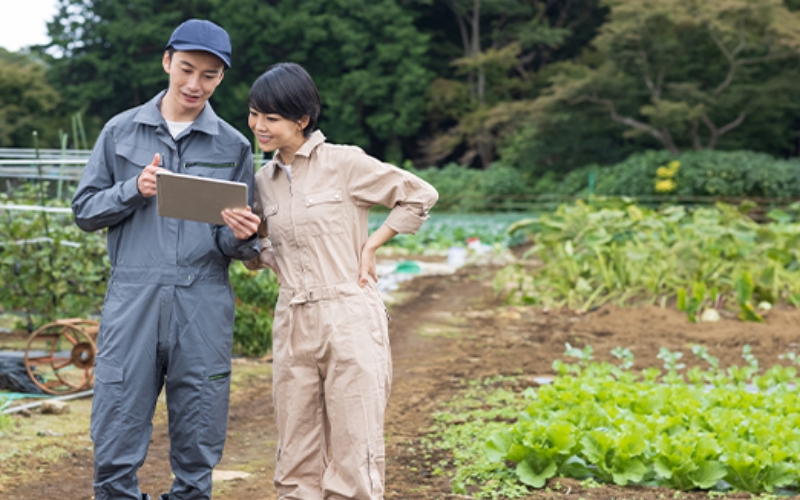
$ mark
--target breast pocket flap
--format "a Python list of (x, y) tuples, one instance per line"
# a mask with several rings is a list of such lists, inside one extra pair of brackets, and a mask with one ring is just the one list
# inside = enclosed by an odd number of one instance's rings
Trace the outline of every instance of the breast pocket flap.
[(123, 158), (135, 167), (143, 168), (151, 164), (156, 151), (148, 151), (137, 147), (131, 144), (121, 143), (116, 145), (115, 152), (116, 155)]
[(307, 207), (310, 207), (322, 204), (341, 203), (343, 199), (342, 190), (340, 189), (328, 189), (330, 190), (318, 191), (313, 193), (307, 194), (305, 198)]

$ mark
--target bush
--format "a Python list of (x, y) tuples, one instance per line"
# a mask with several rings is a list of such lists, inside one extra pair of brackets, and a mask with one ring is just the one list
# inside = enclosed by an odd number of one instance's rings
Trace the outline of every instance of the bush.
[(676, 194), (687, 195), (771, 197), (783, 198), (788, 197), (800, 197), (800, 161), (775, 159), (766, 154), (747, 151), (727, 152), (701, 151), (682, 157), (681, 167), (676, 176), (677, 189)]
[(439, 200), (434, 208), (438, 211), (460, 212), (465, 213), (504, 210), (514, 210), (518, 197), (530, 194), (531, 185), (519, 170), (495, 163), (487, 170), (472, 169), (452, 163), (440, 169), (432, 168), (424, 170), (415, 170), (409, 167), (411, 171), (434, 186), (439, 193)]
[[(84, 233), (74, 224), (72, 213), (63, 213), (0, 211), (0, 282), (4, 283), (0, 290), (0, 306), (4, 310), (23, 314), (29, 331), (59, 318), (84, 317), (99, 313), (107, 284), (108, 259), (106, 253), (104, 235), (99, 233)], [(0, 194), (0, 202), (33, 205), (42, 203), (37, 200), (37, 194), (29, 184), (20, 187), (12, 200), (7, 194)], [(43, 203), (53, 207), (65, 207), (67, 203), (49, 200)]]
[[(77, 317), (85, 318), (98, 315), (102, 307), (110, 265), (107, 257), (105, 231), (86, 233), (78, 228), (71, 213), (60, 213), (0, 211), (0, 292), (0, 310), (22, 314), (29, 331), (60, 318)], [(271, 348), (272, 314), (278, 291), (277, 280), (271, 272), (254, 273), (249, 271), (239, 262), (233, 262), (230, 269), (230, 278), (236, 300), (236, 321), (234, 327), (234, 352), (244, 355), (262, 355)], [(0, 193), (0, 203), (65, 207), (67, 203), (54, 200), (39, 201), (37, 189), (27, 184), (17, 187), (13, 197)], [(46, 193), (47, 186), (41, 186)]]
[(230, 268), (229, 275), (235, 298), (236, 306), (236, 317), (234, 325), (233, 342), (233, 350), (235, 354), (247, 356), (261, 356), (272, 348), (272, 326), (274, 310), (278, 295), (279, 287), (275, 274), (268, 270), (260, 271), (249, 271), (239, 262), (233, 262)]
[[(589, 173), (593, 171), (596, 176), (595, 194), (607, 196), (642, 196), (663, 195), (729, 197), (759, 197), (782, 198), (800, 197), (800, 161), (776, 159), (766, 154), (749, 151), (726, 151), (704, 150), (687, 152), (675, 157), (665, 151), (650, 151), (634, 154), (621, 163), (609, 167), (589, 166), (573, 171), (566, 175), (561, 183), (551, 182), (558, 189), (557, 194), (587, 194)], [(657, 169), (677, 160), (679, 166), (671, 178), (675, 187), (665, 191), (656, 191)]]

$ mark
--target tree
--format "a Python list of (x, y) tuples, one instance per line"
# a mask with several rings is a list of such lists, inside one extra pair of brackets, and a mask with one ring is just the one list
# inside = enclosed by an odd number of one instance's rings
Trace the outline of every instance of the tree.
[(461, 150), (458, 159), (461, 163), (476, 163), (486, 168), (493, 161), (497, 148), (515, 127), (518, 120), (528, 112), (530, 99), (537, 94), (536, 72), (554, 59), (572, 56), (571, 50), (576, 46), (572, 38), (593, 31), (602, 18), (595, 0), (570, 0), (563, 2), (552, 0), (442, 0), (439, 4), (444, 5), (457, 28), (461, 52), (450, 59), (453, 75), (441, 71), (429, 91), (429, 118), (434, 128), (444, 129), (433, 135), (427, 145), (428, 161), (439, 162)]
[(284, 61), (301, 63), (315, 79), (323, 100), (322, 128), (331, 140), (358, 144), (377, 156), (402, 160), (401, 141), (416, 134), (424, 116), (424, 91), (432, 77), (424, 67), (428, 39), (416, 30), (413, 17), (394, 0), (338, 0), (330, 2), (275, 0), (130, 0), (125, 2), (78, 0), (60, 0), (60, 14), (48, 25), (53, 48), (62, 55), (53, 63), (52, 79), (62, 83), (66, 98), (76, 107), (105, 120), (124, 109), (141, 104), (166, 85), (166, 76), (161, 68), (160, 59), (171, 32), (180, 22), (192, 17), (209, 19), (223, 26), (230, 34), (233, 47), (232, 67), (226, 72), (225, 81), (212, 98), (212, 104), (218, 113), (248, 136), (246, 98), (250, 85), (271, 64)]
[(786, 104), (775, 99), (776, 92), (797, 93), (788, 75), (786, 64), (790, 59), (795, 66), (800, 52), (800, 13), (789, 11), (781, 0), (604, 0), (612, 14), (591, 45), (597, 53), (575, 64), (564, 65), (560, 74), (553, 79), (547, 95), (538, 99), (534, 110), (542, 116), (554, 113), (564, 104), (590, 103), (604, 110), (612, 121), (622, 126), (626, 137), (649, 136), (663, 148), (675, 154), (683, 148), (712, 149), (719, 147), (723, 137), (745, 124), (749, 117), (769, 110)]
[(40, 145), (55, 147), (58, 143), (58, 123), (57, 110), (61, 99), (57, 91), (47, 83), (44, 65), (29, 55), (8, 52), (0, 47), (0, 147), (33, 147), (32, 133), (36, 130)]
[(59, 0), (59, 11), (48, 25), (50, 52), (57, 55), (50, 64), (49, 77), (61, 90), (72, 112), (81, 111), (103, 122), (125, 109), (142, 104), (167, 85), (167, 78), (160, 64), (165, 45), (173, 29), (184, 20), (193, 17), (206, 17), (210, 9), (208, 0), (129, 0), (122, 2), (111, 0)]
[(226, 93), (225, 114), (246, 119), (245, 101), (250, 84), (273, 63), (289, 61), (303, 65), (313, 77), (320, 91), (323, 105), (321, 128), (333, 142), (358, 144), (375, 156), (400, 161), (404, 155), (400, 150), (403, 141), (416, 136), (424, 117), (424, 93), (433, 75), (425, 67), (429, 39), (415, 28), (412, 12), (402, 8), (396, 0), (339, 0), (327, 2), (312, 0), (281, 0), (270, 2), (256, 0), (216, 1), (214, 14), (230, 32), (235, 49), (235, 62), (229, 76), (235, 83), (235, 91)]

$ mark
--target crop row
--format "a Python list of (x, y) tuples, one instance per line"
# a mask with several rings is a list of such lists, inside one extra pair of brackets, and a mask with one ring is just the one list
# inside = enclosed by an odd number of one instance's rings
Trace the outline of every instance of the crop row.
[(768, 307), (777, 303), (800, 305), (800, 224), (791, 222), (789, 214), (775, 210), (768, 214), (775, 222), (759, 225), (746, 215), (749, 206), (735, 207), (721, 203), (692, 211), (676, 206), (653, 210), (637, 206), (632, 200), (620, 198), (560, 206), (555, 212), (512, 224), (509, 229), (510, 234), (526, 234), (536, 244), (527, 254), (543, 264), (535, 269), (521, 265), (509, 266), (500, 272), (495, 282), (496, 288), (505, 292), (511, 302), (587, 310), (607, 302), (626, 304), (638, 301), (659, 302), (675, 301), (692, 321), (698, 320), (706, 310), (737, 312), (742, 319), (757, 321), (761, 319), (757, 306)]
[[(509, 225), (525, 218), (527, 215), (511, 213), (483, 214), (454, 214), (437, 212), (432, 214), (419, 231), (415, 234), (405, 234), (397, 235), (387, 243), (387, 248), (390, 252), (414, 255), (446, 255), (448, 249), (453, 246), (466, 247), (468, 239), (477, 238), (482, 244), (508, 247), (521, 243), (526, 239), (524, 234), (509, 235), (506, 230)], [(369, 215), (369, 231), (375, 231), (386, 218), (386, 213), (378, 212)]]
[[(680, 490), (748, 491), (752, 493), (797, 491), (800, 468), (800, 398), (797, 394), (797, 370), (792, 366), (776, 365), (762, 373), (748, 346), (744, 349), (745, 366), (723, 369), (702, 347), (694, 346), (693, 353), (710, 364), (707, 370), (696, 367), (684, 372), (679, 353), (661, 349), (666, 369), (649, 368), (638, 374), (629, 370), (633, 360), (630, 350), (617, 348), (613, 353), (622, 361), (617, 365), (590, 361), (591, 348), (567, 352), (582, 359), (577, 363), (554, 362), (558, 375), (551, 384), (526, 389), (523, 395), (505, 390), (476, 387), (447, 411), (436, 415), (439, 434), (426, 442), (429, 450), (445, 450), (452, 455), (455, 468), (453, 493), (471, 495), (477, 498), (513, 498), (523, 496), (532, 488), (542, 488), (550, 477), (565, 477), (623, 485), (663, 486)], [(796, 355), (787, 356), (797, 363)]]

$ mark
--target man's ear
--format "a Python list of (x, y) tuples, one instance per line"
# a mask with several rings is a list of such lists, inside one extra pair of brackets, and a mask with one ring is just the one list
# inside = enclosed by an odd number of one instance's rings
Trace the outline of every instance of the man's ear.
[(307, 126), (308, 126), (310, 122), (310, 118), (308, 115), (304, 115), (298, 122), (298, 124), (302, 130), (305, 130)]
[(163, 57), (162, 61), (162, 65), (164, 70), (167, 74), (170, 74), (171, 57), (169, 51), (165, 51)]

